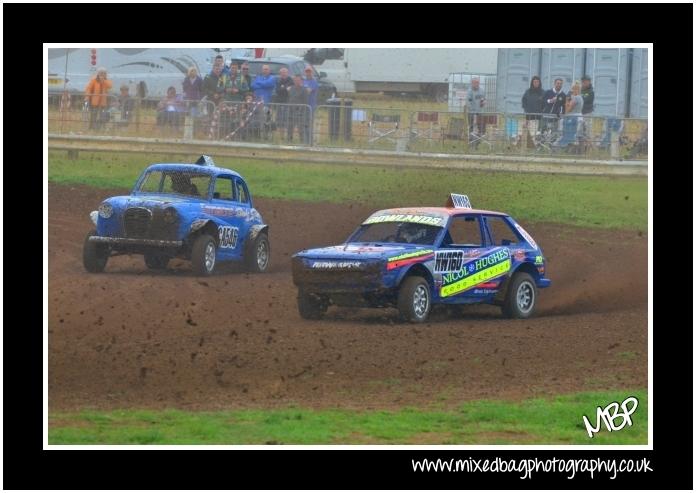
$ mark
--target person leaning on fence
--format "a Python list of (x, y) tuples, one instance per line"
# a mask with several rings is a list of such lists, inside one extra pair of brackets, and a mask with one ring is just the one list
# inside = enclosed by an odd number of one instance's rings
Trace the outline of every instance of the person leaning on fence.
[(222, 67), (219, 65), (214, 65), (210, 74), (207, 74), (203, 82), (202, 87), (203, 93), (207, 100), (212, 102), (216, 106), (221, 102), (224, 94), (224, 86), (225, 80), (222, 74)]
[(309, 103), (309, 94), (307, 90), (304, 86), (304, 82), (300, 76), (297, 75), (293, 77), (294, 85), (289, 91), (288, 102), (290, 105), (288, 126), (287, 127), (287, 138), (288, 142), (292, 141), (294, 129), (297, 126), (301, 140), (305, 144), (309, 144), (309, 124), (310, 122), (308, 105)]
[(135, 99), (131, 97), (129, 93), (129, 86), (124, 84), (120, 86), (120, 93), (117, 98), (115, 107), (117, 111), (120, 111), (120, 116), (121, 122), (125, 123), (129, 122), (132, 116), (135, 106)]
[(279, 72), (279, 76), (276, 80), (275, 90), (273, 96), (273, 102), (278, 104), (276, 115), (276, 127), (285, 129), (287, 127), (289, 114), (288, 107), (288, 101), (290, 89), (294, 86), (294, 81), (289, 75), (288, 68), (282, 67)]
[(242, 95), (243, 98), (245, 98), (247, 94), (253, 94), (251, 87), (252, 82), (252, 78), (249, 72), (250, 70), (248, 62), (244, 62), (241, 66), (242, 87), (247, 87)]
[(474, 128), (476, 128), (479, 136), (485, 135), (486, 131), (486, 120), (483, 113), (486, 100), (484, 92), (480, 87), (480, 80), (474, 77), (471, 81), (471, 86), (467, 95), (467, 107), (469, 123), (469, 132), (474, 134)]
[(97, 129), (102, 127), (108, 117), (108, 92), (112, 89), (113, 82), (107, 78), (107, 70), (101, 66), (97, 71), (95, 77), (90, 80), (85, 88), (85, 105), (90, 109), (89, 124), (89, 129)]
[(582, 117), (583, 99), (580, 93), (580, 84), (577, 80), (571, 88), (570, 94), (566, 98), (566, 102), (564, 110), (565, 115), (562, 119), (562, 134), (561, 139), (555, 144), (561, 147), (564, 147), (578, 143), (578, 129), (582, 122)]
[(255, 100), (261, 98), (266, 106), (271, 103), (272, 94), (276, 83), (275, 77), (271, 73), (269, 65), (262, 65), (262, 73), (256, 76), (250, 88), (254, 91)]
[(189, 108), (189, 113), (192, 118), (196, 118), (198, 111), (198, 102), (203, 96), (203, 79), (198, 75), (196, 67), (191, 66), (188, 70), (187, 75), (182, 82), (182, 86), (184, 97)]
[(314, 113), (317, 106), (317, 100), (319, 85), (317, 80), (313, 78), (313, 69), (308, 66), (305, 69), (305, 79), (303, 83), (304, 86), (307, 90), (309, 96), (308, 103)]
[(225, 81), (225, 91), (224, 100), (227, 102), (232, 102), (241, 103), (244, 99), (244, 94), (246, 91), (241, 90), (242, 80), (241, 74), (239, 73), (237, 64), (230, 64), (230, 72), (228, 76), (223, 76)]
[(164, 127), (168, 125), (174, 128), (179, 128), (183, 122), (185, 109), (181, 95), (177, 95), (176, 90), (172, 85), (167, 90), (167, 96), (158, 103), (157, 110), (157, 125)]

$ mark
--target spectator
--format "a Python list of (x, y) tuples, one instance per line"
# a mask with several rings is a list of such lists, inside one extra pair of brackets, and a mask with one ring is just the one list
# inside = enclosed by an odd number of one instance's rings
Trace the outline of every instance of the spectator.
[(112, 81), (107, 79), (107, 70), (101, 66), (97, 71), (96, 76), (90, 80), (85, 88), (85, 104), (90, 110), (89, 129), (100, 129), (108, 117), (108, 113), (107, 109), (108, 103), (108, 93), (112, 87)]
[(269, 65), (265, 64), (262, 67), (262, 73), (257, 76), (256, 77), (251, 85), (251, 88), (254, 92), (255, 99), (262, 99), (265, 105), (267, 105), (271, 103), (272, 94), (276, 83), (275, 77), (271, 74)]
[(313, 113), (317, 106), (317, 97), (319, 86), (318, 81), (313, 78), (313, 70), (309, 65), (305, 69), (305, 79), (303, 84), (307, 91), (309, 96), (308, 103), (312, 110)]
[(304, 85), (304, 82), (300, 76), (297, 75), (293, 77), (294, 85), (289, 91), (288, 100), (290, 107), (287, 131), (287, 141), (292, 141), (295, 126), (298, 127), (300, 138), (303, 143), (309, 144), (309, 114), (307, 106), (309, 103), (309, 93)]
[(485, 95), (483, 91), (480, 87), (480, 79), (474, 77), (471, 81), (471, 86), (468, 92), (467, 101), (467, 105), (469, 124), (469, 132), (473, 133), (475, 125), (478, 131), (478, 135), (484, 135), (486, 131), (486, 118), (482, 115), (486, 100)]
[(580, 93), (580, 84), (576, 81), (574, 85), (571, 88), (571, 93), (567, 96), (566, 113), (569, 114), (582, 114), (583, 112), (584, 100)]
[(238, 71), (238, 66), (235, 64), (230, 64), (230, 74), (225, 79), (225, 101), (230, 102), (236, 102), (241, 103), (244, 99), (244, 95), (248, 90), (243, 90), (242, 85), (244, 79)]
[(524, 94), (522, 98), (522, 103), (523, 109), (526, 114), (526, 121), (535, 120), (539, 120), (544, 108), (544, 92), (541, 85), (541, 81), (539, 76), (533, 76), (529, 89)]
[(555, 114), (557, 117), (564, 113), (566, 97), (562, 90), (563, 80), (564, 79), (558, 78), (554, 80), (554, 85), (553, 89), (547, 90), (544, 95), (544, 107), (543, 112), (549, 114)]
[(203, 81), (202, 87), (204, 95), (209, 101), (213, 102), (216, 107), (222, 99), (224, 94), (224, 86), (225, 80), (222, 74), (222, 68), (219, 64), (215, 64), (211, 73), (207, 75)]
[(198, 112), (197, 108), (198, 102), (203, 96), (203, 79), (199, 76), (195, 67), (190, 67), (182, 84), (183, 91), (186, 102), (189, 107), (191, 117), (196, 117)]
[(542, 119), (542, 131), (546, 130), (551, 125), (553, 121), (557, 121), (565, 109), (565, 105), (566, 95), (562, 92), (563, 78), (556, 78), (554, 81), (554, 85), (553, 89), (547, 90), (544, 94), (544, 106), (543, 113), (550, 116), (544, 116)]
[(244, 99), (246, 97), (247, 93), (252, 94), (251, 87), (252, 79), (249, 73), (249, 64), (245, 61), (241, 66), (241, 70), (243, 83), (246, 88), (246, 92), (242, 95)]
[(287, 128), (288, 120), (289, 113), (287, 104), (288, 104), (289, 91), (294, 85), (294, 81), (289, 75), (288, 68), (282, 67), (279, 72), (279, 76), (276, 80), (276, 84), (274, 94), (274, 102), (279, 104), (276, 114), (276, 124), (278, 128)]
[(172, 86), (167, 89), (167, 96), (158, 103), (157, 110), (157, 124), (163, 127), (168, 125), (178, 129), (183, 122), (184, 112), (184, 105), (181, 95), (177, 95), (176, 89)]
[(135, 100), (131, 97), (129, 93), (129, 86), (124, 84), (120, 86), (120, 93), (117, 99), (115, 107), (117, 111), (120, 111), (120, 118), (121, 122), (126, 122), (130, 121), (132, 115), (134, 110), (135, 104)]
[(584, 76), (582, 79), (581, 95), (583, 100), (582, 113), (583, 115), (587, 115), (593, 113), (594, 107), (594, 99), (595, 95), (590, 76)]
[(217, 55), (214, 60), (213, 69), (216, 65), (217, 66), (221, 67), (221, 74), (226, 76), (229, 75), (230, 71), (228, 67), (224, 64), (224, 57), (221, 55)]

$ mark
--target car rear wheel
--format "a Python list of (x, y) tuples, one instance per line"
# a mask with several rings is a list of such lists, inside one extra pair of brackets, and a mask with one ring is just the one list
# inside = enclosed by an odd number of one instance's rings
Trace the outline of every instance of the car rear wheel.
[(302, 318), (313, 320), (321, 319), (328, 309), (328, 303), (326, 299), (313, 293), (309, 293), (299, 289), (297, 300), (299, 313)]
[(270, 261), (270, 244), (266, 233), (259, 233), (248, 251), (246, 258), (247, 267), (250, 272), (262, 273), (267, 271)]
[(96, 235), (96, 230), (93, 230), (88, 233), (83, 246), (83, 263), (85, 268), (88, 272), (95, 273), (103, 272), (104, 269), (107, 263), (110, 252), (109, 246), (106, 244), (89, 241), (89, 237)]
[(216, 262), (216, 251), (217, 247), (213, 237), (207, 234), (201, 234), (194, 242), (191, 254), (191, 260), (194, 272), (199, 275), (204, 276), (210, 276), (214, 270)]
[(531, 275), (523, 272), (518, 272), (512, 278), (509, 283), (506, 296), (502, 306), (502, 312), (505, 317), (521, 319), (529, 318), (533, 313), (535, 309), (537, 291), (535, 282)]
[(169, 255), (158, 253), (146, 253), (144, 256), (146, 266), (150, 269), (157, 270), (161, 270), (166, 269), (170, 259)]
[(429, 284), (424, 278), (417, 276), (411, 276), (404, 280), (399, 290), (397, 306), (400, 316), (403, 320), (416, 323), (421, 323), (427, 320), (431, 307), (431, 293)]

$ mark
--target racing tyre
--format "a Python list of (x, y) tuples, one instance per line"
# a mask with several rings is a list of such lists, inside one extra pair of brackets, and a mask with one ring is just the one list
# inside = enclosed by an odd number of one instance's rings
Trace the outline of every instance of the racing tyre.
[(416, 323), (420, 323), (425, 322), (431, 309), (431, 293), (429, 284), (424, 278), (417, 276), (413, 276), (405, 279), (399, 290), (397, 306), (400, 316), (403, 320)]
[(83, 263), (85, 268), (88, 272), (95, 273), (103, 272), (108, 260), (109, 254), (109, 246), (105, 244), (93, 242), (89, 242), (88, 239), (91, 236), (96, 235), (96, 230), (91, 230), (85, 239), (83, 250)]
[(266, 233), (259, 233), (256, 237), (247, 254), (246, 259), (247, 269), (251, 272), (262, 273), (267, 271), (270, 261), (270, 244)]
[(321, 319), (328, 309), (328, 304), (325, 299), (317, 295), (300, 290), (297, 297), (298, 309), (301, 317), (305, 319), (316, 320)]
[(169, 255), (158, 253), (144, 253), (144, 258), (146, 266), (150, 269), (157, 270), (161, 270), (166, 269), (170, 259)]
[(537, 292), (536, 285), (533, 278), (529, 274), (522, 272), (517, 272), (510, 281), (505, 299), (502, 306), (502, 312), (505, 317), (521, 319), (529, 318), (533, 314), (536, 304)]
[(206, 234), (202, 234), (197, 237), (193, 244), (191, 255), (191, 260), (194, 272), (201, 276), (210, 276), (214, 270), (216, 262), (216, 244), (212, 236)]

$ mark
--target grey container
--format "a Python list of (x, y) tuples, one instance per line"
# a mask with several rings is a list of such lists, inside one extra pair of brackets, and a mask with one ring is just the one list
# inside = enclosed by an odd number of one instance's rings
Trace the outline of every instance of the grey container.
[(542, 49), (534, 48), (509, 48), (498, 50), (498, 69), (496, 83), (496, 106), (499, 111), (506, 113), (523, 113), (522, 97), (530, 85), (532, 77), (540, 74)]
[(649, 78), (648, 69), (648, 49), (634, 49), (632, 59), (631, 81), (630, 94), (629, 113), (632, 118), (648, 118), (648, 82)]

